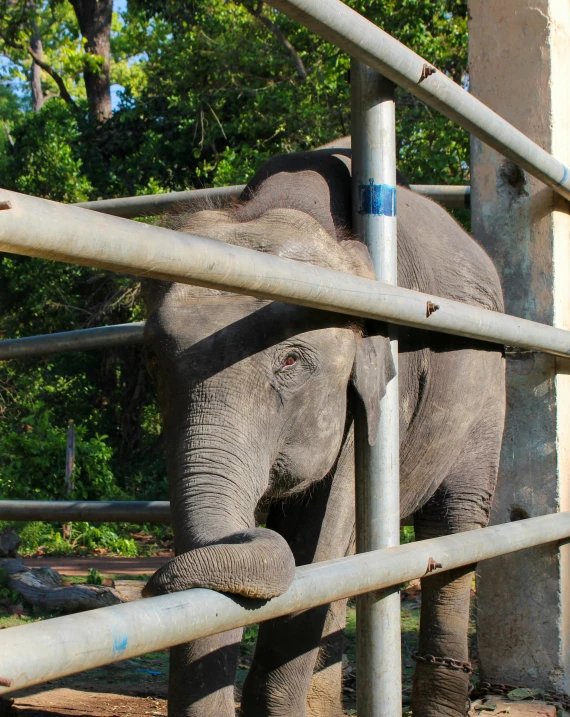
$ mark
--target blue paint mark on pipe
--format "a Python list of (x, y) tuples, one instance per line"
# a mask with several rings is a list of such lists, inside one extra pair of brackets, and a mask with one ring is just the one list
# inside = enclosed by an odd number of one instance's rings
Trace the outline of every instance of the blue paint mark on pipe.
[(569, 169), (565, 166), (564, 165), (564, 169), (563, 178), (562, 176), (561, 184), (564, 184), (567, 180), (569, 176)]
[(129, 640), (127, 634), (123, 633), (119, 634), (114, 633), (113, 636), (113, 653), (121, 652), (125, 650), (128, 645)]
[(396, 187), (390, 185), (380, 184), (375, 184), (373, 178), (369, 178), (369, 185), (360, 185), (359, 190), (359, 213), (366, 215), (385, 216), (396, 216)]

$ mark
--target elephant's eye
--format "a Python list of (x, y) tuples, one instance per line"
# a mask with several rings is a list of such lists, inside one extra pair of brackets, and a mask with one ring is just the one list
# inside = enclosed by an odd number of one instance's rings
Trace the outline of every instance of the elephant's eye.
[(157, 369), (159, 364), (157, 356), (155, 354), (151, 354), (149, 357), (149, 362), (152, 369)]
[(287, 368), (292, 366), (296, 364), (298, 359), (298, 357), (294, 354), (288, 354), (284, 359), (281, 364), (282, 369), (283, 368)]

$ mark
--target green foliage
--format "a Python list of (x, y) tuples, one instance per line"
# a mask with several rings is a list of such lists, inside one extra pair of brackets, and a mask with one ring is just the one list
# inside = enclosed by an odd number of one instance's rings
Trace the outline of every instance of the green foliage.
[(94, 568), (89, 568), (88, 575), (86, 581), (87, 584), (102, 585), (103, 579), (100, 573)]
[(88, 179), (82, 172), (82, 162), (78, 152), (78, 145), (81, 139), (77, 121), (68, 106), (58, 99), (53, 99), (46, 103), (41, 112), (23, 114), (14, 124), (12, 131), (15, 147), (9, 152), (4, 186), (25, 193), (67, 203), (71, 203), (86, 200), (91, 190), (91, 185)]
[(400, 528), (400, 544), (406, 544), (411, 543), (415, 541), (415, 531), (413, 526), (404, 526)]
[(10, 526), (16, 529), (21, 539), (19, 552), (24, 555), (36, 554), (40, 549), (42, 553), (56, 556), (83, 555), (104, 551), (105, 553), (133, 557), (138, 556), (138, 549), (135, 541), (128, 532), (115, 525), (105, 524), (93, 525), (86, 522), (78, 522), (70, 524), (70, 535), (64, 539), (61, 527), (57, 527), (53, 524), (41, 522), (31, 522), (23, 525), (10, 523), (0, 524), (0, 527)]
[(9, 575), (8, 571), (6, 569), (0, 568), (0, 603), (7, 604), (15, 604), (19, 602), (21, 598), (18, 592), (11, 590), (8, 585)]
[[(0, 492), (5, 499), (52, 499), (56, 497), (63, 497), (64, 485), (67, 426), (54, 424), (53, 411), (39, 400), (26, 396), (18, 407), (24, 416), (14, 411), (15, 422), (7, 421), (0, 422)], [(101, 497), (116, 497), (119, 492), (116, 488), (110, 465), (112, 450), (105, 442), (106, 436), (95, 435), (87, 438), (85, 428), (79, 425), (76, 430), (76, 468), (74, 472), (74, 491), (68, 498), (87, 499)]]

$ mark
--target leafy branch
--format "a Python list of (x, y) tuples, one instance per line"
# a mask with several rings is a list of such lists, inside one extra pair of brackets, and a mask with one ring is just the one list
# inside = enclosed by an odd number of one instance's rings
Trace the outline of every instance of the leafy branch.
[(244, 5), (248, 11), (262, 23), (275, 37), (290, 56), (300, 77), (302, 82), (306, 82), (308, 75), (303, 62), (299, 54), (287, 37), (279, 27), (267, 17), (263, 13), (264, 0), (259, 0), (256, 6), (253, 8)]
[(33, 62), (39, 66), (43, 70), (53, 79), (57, 86), (62, 99), (76, 109), (77, 105), (69, 93), (62, 77), (50, 64), (46, 62), (28, 45), (27, 46), (8, 37), (4, 33), (0, 32), (0, 37), (7, 46), (20, 51), (25, 51), (31, 57)]

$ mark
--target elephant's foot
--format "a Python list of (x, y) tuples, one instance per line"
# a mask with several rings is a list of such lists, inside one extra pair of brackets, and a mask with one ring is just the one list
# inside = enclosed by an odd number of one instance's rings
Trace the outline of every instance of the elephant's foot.
[(414, 717), (465, 717), (467, 712), (469, 681), (469, 675), (464, 672), (456, 671), (443, 666), (423, 663), (417, 663), (414, 679), (412, 709)]
[(155, 573), (143, 590), (143, 598), (198, 587), (236, 594), (251, 598), (268, 599), (281, 595), (288, 589), (294, 577), (295, 561), (288, 544), (282, 536), (269, 529), (256, 528), (231, 535), (216, 543), (180, 554)]

